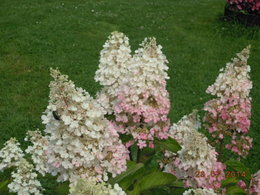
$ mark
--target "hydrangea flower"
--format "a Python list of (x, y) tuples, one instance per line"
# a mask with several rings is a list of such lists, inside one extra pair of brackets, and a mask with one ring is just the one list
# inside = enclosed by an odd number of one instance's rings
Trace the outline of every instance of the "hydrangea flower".
[(234, 58), (231, 63), (227, 63), (226, 68), (220, 70), (221, 72), (213, 85), (209, 86), (206, 92), (212, 95), (217, 96), (217, 98), (209, 101), (205, 104), (204, 109), (207, 112), (205, 116), (204, 120), (207, 124), (207, 128), (210, 133), (219, 140), (223, 140), (227, 136), (232, 136), (232, 144), (225, 145), (227, 146), (225, 147), (236, 153), (244, 157), (247, 155), (249, 150), (252, 146), (252, 140), (249, 136), (245, 136), (248, 132), (250, 126), (251, 108), (251, 98), (249, 95), (252, 85), (249, 74), (250, 70), (250, 66), (246, 63), (249, 57), (249, 53), (250, 45), (237, 54), (237, 58)]
[(140, 148), (147, 147), (145, 146), (153, 147), (154, 136), (163, 139), (168, 138), (168, 132), (170, 125), (169, 119), (167, 117), (170, 106), (169, 95), (166, 89), (166, 82), (165, 80), (169, 78), (166, 72), (168, 68), (167, 64), (168, 62), (165, 56), (161, 51), (162, 47), (156, 43), (155, 38), (146, 38), (141, 45), (141, 48), (135, 51), (135, 54), (131, 61), (131, 65), (129, 68), (129, 74), (127, 78), (127, 83), (124, 83), (117, 93), (117, 99), (114, 105), (114, 111), (116, 119), (115, 125), (120, 133), (131, 134), (139, 147)]
[(7, 168), (14, 167), (12, 166), (17, 166), (17, 164), (24, 155), (23, 152), (19, 146), (20, 146), (20, 143), (15, 139), (17, 138), (11, 138), (11, 139), (7, 141), (4, 145), (4, 146), (0, 151), (0, 171), (2, 171)]
[(260, 194), (260, 169), (258, 172), (253, 175), (250, 183), (249, 192), (251, 194), (256, 195)]
[(99, 104), (84, 90), (80, 88), (76, 88), (73, 82), (69, 80), (67, 75), (63, 75), (57, 70), (51, 69), (51, 75), (54, 79), (50, 84), (50, 98), (48, 107), (42, 117), (43, 123), (46, 124), (45, 132), (48, 138), (48, 144), (46, 150), (48, 172), (54, 175), (58, 175), (58, 180), (64, 181), (67, 180), (74, 181), (79, 178), (87, 178), (94, 181), (106, 181), (108, 177), (107, 173), (111, 173), (113, 177), (126, 170), (126, 161), (128, 158), (128, 151), (121, 142), (118, 134), (111, 123), (103, 116), (105, 112)]
[(174, 174), (178, 179), (183, 179), (186, 187), (192, 187), (196, 188), (201, 187), (205, 188), (210, 189), (220, 188), (221, 182), (224, 178), (224, 173), (225, 165), (217, 161), (217, 153), (213, 147), (207, 143), (207, 138), (202, 134), (198, 130), (200, 124), (197, 120), (197, 111), (193, 111), (192, 113), (187, 116), (184, 116), (177, 124), (173, 124), (169, 132), (171, 137), (175, 139), (181, 145), (182, 149), (176, 154), (172, 153), (168, 151), (165, 154), (166, 159), (162, 160), (161, 166), (164, 166), (164, 171), (170, 173)]
[(49, 142), (48, 138), (43, 136), (39, 130), (35, 130), (37, 131), (28, 131), (26, 136), (25, 141), (30, 141), (33, 145), (28, 147), (25, 151), (27, 153), (31, 154), (31, 157), (35, 166), (36, 166), (36, 171), (40, 173), (44, 176), (48, 171), (47, 162), (47, 155), (46, 155)]
[(131, 50), (129, 44), (129, 40), (127, 36), (120, 32), (114, 31), (116, 32), (112, 32), (108, 39), (103, 46), (103, 48), (100, 54), (99, 68), (96, 72), (95, 77), (95, 81), (100, 83), (104, 87), (97, 95), (97, 101), (105, 108), (107, 112), (111, 114), (113, 110), (112, 107), (116, 97), (116, 92), (123, 82), (128, 82), (126, 78), (129, 71), (128, 69), (130, 65), (131, 55)]
[(70, 195), (126, 195), (126, 194), (118, 184), (115, 184), (113, 187), (109, 184), (103, 183), (105, 182), (99, 183), (98, 183), (84, 179), (79, 179), (74, 183), (70, 185)]
[(42, 194), (41, 191), (43, 190), (40, 183), (37, 179), (37, 174), (34, 172), (32, 171), (34, 170), (33, 165), (29, 163), (25, 159), (21, 158), (17, 165), (17, 170), (12, 172), (11, 174), (12, 178), (12, 182), (9, 184), (8, 185), (9, 191), (12, 192), (16, 193), (19, 195), (28, 195), (33, 194), (38, 195)]
[(204, 189), (198, 188), (196, 189), (191, 189), (187, 190), (182, 194), (185, 195), (217, 195), (214, 191), (213, 189)]

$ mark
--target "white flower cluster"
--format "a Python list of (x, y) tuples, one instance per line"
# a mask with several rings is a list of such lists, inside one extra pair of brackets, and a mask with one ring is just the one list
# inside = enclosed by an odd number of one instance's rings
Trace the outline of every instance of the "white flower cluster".
[(194, 110), (193, 112), (188, 115), (183, 116), (177, 123), (172, 124), (172, 125), (169, 131), (170, 136), (174, 139), (180, 144), (183, 144), (185, 137), (187, 137), (189, 134), (193, 129), (197, 130), (201, 127), (201, 123), (200, 122), (199, 117), (197, 114), (197, 110)]
[[(198, 130), (199, 129), (201, 125), (199, 121), (199, 120), (196, 109), (193, 112), (188, 115), (183, 116), (177, 123), (172, 124), (171, 129), (170, 127), (169, 133), (170, 137), (174, 139), (181, 145), (183, 145), (184, 139), (184, 138), (188, 136), (190, 132), (194, 129)], [(164, 153), (165, 158), (163, 160), (160, 164), (160, 166), (164, 167), (164, 171), (167, 172), (174, 174), (175, 174), (175, 168), (174, 161), (177, 156), (177, 154), (169, 151), (165, 151), (165, 155)]]
[(250, 72), (250, 67), (247, 63), (247, 61), (249, 57), (250, 50), (250, 46), (248, 46), (239, 53), (237, 55), (238, 58), (233, 58), (232, 62), (231, 63), (227, 63), (225, 70), (223, 68), (219, 70), (221, 72), (218, 76), (214, 84), (208, 87), (207, 91), (206, 92), (212, 95), (216, 95), (218, 97), (222, 98), (225, 96), (235, 96), (241, 98), (245, 98), (249, 97), (250, 90), (252, 87), (252, 82), (248, 73)]
[(153, 36), (153, 38), (145, 38), (143, 42), (140, 44), (140, 48), (135, 51), (135, 55), (133, 57), (130, 68), (130, 75), (127, 83), (133, 85), (133, 89), (137, 88), (138, 90), (136, 91), (137, 95), (140, 94), (140, 89), (160, 88), (162, 86), (162, 82), (169, 78), (166, 71), (169, 69), (167, 65), (168, 62), (165, 55), (162, 52), (162, 46), (157, 44), (156, 40)]
[(17, 138), (11, 138), (11, 139), (7, 141), (4, 145), (4, 146), (0, 151), (0, 171), (2, 171), (6, 168), (11, 168), (9, 167), (17, 166), (17, 162), (24, 156), (23, 152), (19, 146), (21, 144), (15, 139)]
[(182, 148), (179, 152), (178, 150), (179, 159), (176, 161), (180, 161), (176, 174), (180, 177), (185, 177), (191, 174), (192, 173), (193, 174), (197, 171), (203, 171), (206, 173), (210, 173), (214, 164), (216, 160), (216, 152), (212, 151), (212, 147), (207, 143), (207, 138), (196, 130), (195, 129), (189, 132), (188, 136), (184, 137)]
[(113, 188), (110, 184), (103, 183), (105, 182), (99, 183), (98, 183), (84, 179), (79, 179), (78, 181), (73, 184), (70, 185), (70, 195), (126, 195), (126, 194), (118, 184), (115, 184)]
[(103, 48), (100, 54), (99, 68), (96, 72), (95, 81), (100, 83), (104, 88), (97, 95), (97, 100), (110, 114), (112, 111), (112, 106), (114, 99), (116, 96), (116, 92), (118, 88), (122, 83), (127, 82), (126, 77), (129, 71), (128, 69), (131, 58), (131, 50), (129, 44), (129, 38), (122, 33), (118, 32), (113, 32), (103, 46)]
[(168, 69), (166, 56), (162, 52), (162, 46), (157, 44), (155, 38), (147, 38), (140, 44), (140, 48), (135, 51), (135, 55), (131, 56), (131, 51), (128, 37), (119, 32), (113, 32), (104, 45), (100, 55), (101, 55), (99, 69), (96, 71), (95, 80), (100, 83), (103, 87), (101, 91), (97, 93), (97, 101), (105, 108), (108, 113), (112, 113), (115, 100), (119, 93), (125, 90), (125, 87), (130, 90), (133, 97), (128, 97), (134, 102), (138, 103), (142, 106), (141, 101), (146, 101), (146, 98), (140, 98), (145, 91), (154, 90), (158, 89), (154, 95), (156, 96), (161, 95), (164, 97), (168, 98), (168, 94), (167, 91), (158, 90), (166, 86), (165, 79), (169, 79), (169, 78), (166, 72)]
[[(217, 154), (214, 148), (207, 143), (207, 138), (201, 133), (197, 131), (201, 124), (197, 121), (197, 111), (193, 111), (192, 113), (187, 116), (184, 116), (177, 124), (173, 124), (170, 131), (170, 136), (175, 139), (181, 145), (182, 149), (176, 154), (169, 152), (165, 153), (166, 160), (162, 160), (161, 166), (164, 166), (164, 171), (174, 174), (176, 177), (184, 180), (186, 186), (198, 187), (215, 188), (221, 187), (219, 182), (223, 177), (222, 173), (224, 168), (222, 163), (217, 162)], [(218, 171), (219, 175), (216, 177), (209, 175), (214, 171)], [(205, 175), (197, 177), (196, 174), (198, 171)]]
[(21, 159), (18, 164), (17, 166), (17, 170), (11, 173), (12, 179), (13, 179), (11, 183), (8, 186), (10, 192), (13, 192), (18, 194), (19, 195), (28, 195), (33, 194), (38, 195), (42, 194), (41, 192), (42, 188), (40, 183), (37, 179), (37, 174), (32, 170), (34, 169), (32, 164), (28, 163), (25, 159)]
[(187, 190), (182, 194), (185, 195), (217, 195), (214, 191), (213, 189), (204, 189), (198, 188), (196, 189), (191, 189)]
[(45, 175), (46, 172), (48, 172), (47, 163), (47, 157), (45, 153), (47, 152), (47, 147), (49, 142), (47, 138), (47, 137), (42, 136), (41, 132), (38, 130), (34, 131), (28, 131), (26, 136), (25, 141), (29, 141), (34, 144), (33, 145), (28, 147), (25, 151), (25, 152), (30, 154), (32, 155), (31, 157), (35, 166), (36, 171), (37, 171), (43, 175)]
[[(48, 171), (53, 175), (59, 175), (58, 180), (64, 181), (67, 180), (74, 181), (78, 178), (88, 178), (95, 181), (108, 180), (107, 172), (111, 172), (113, 177), (126, 170), (126, 159), (128, 159), (128, 151), (121, 142), (118, 134), (108, 120), (104, 118), (104, 113), (101, 106), (84, 90), (80, 88), (76, 88), (73, 82), (68, 80), (68, 76), (62, 74), (57, 70), (51, 69), (51, 76), (55, 79), (50, 84), (50, 97), (49, 104), (42, 118), (43, 122), (46, 126), (45, 131), (48, 137), (48, 144), (46, 148), (47, 163)], [(34, 147), (38, 146), (41, 143), (36, 143)], [(40, 140), (45, 142), (42, 138)], [(41, 152), (41, 147), (39, 152)]]
[(24, 153), (23, 152), (19, 146), (20, 144), (15, 138), (11, 138), (11, 139), (7, 141), (4, 145), (4, 146), (0, 151), (0, 170), (2, 171), (7, 168), (15, 167), (17, 169), (11, 173), (12, 177), (12, 181), (8, 186), (10, 192), (14, 192), (19, 194), (17, 195), (41, 194), (40, 191), (42, 188), (40, 183), (37, 179), (37, 174), (33, 172), (34, 168), (32, 164), (28, 163), (23, 157), (24, 157)]

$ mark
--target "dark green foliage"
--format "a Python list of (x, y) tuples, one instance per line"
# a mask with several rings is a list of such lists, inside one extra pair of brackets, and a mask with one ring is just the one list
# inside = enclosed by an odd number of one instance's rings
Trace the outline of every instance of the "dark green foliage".
[(161, 148), (159, 149), (165, 150), (172, 151), (170, 152), (177, 153), (181, 148), (181, 147), (177, 142), (177, 141), (171, 138), (169, 138), (165, 140), (155, 140), (155, 144), (159, 146)]

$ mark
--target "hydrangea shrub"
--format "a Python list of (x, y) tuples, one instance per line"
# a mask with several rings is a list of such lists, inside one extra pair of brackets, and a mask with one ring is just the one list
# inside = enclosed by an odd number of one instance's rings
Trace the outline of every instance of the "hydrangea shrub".
[[(250, 67), (247, 63), (250, 47), (245, 48), (221, 71), (214, 84), (208, 87), (206, 92), (216, 97), (204, 104), (205, 115), (202, 126), (196, 110), (180, 119), (177, 123), (171, 125), (168, 116), (170, 109), (170, 99), (166, 87), (168, 61), (162, 51), (162, 46), (158, 45), (155, 38), (146, 38), (132, 55), (128, 37), (119, 32), (113, 32), (104, 45), (100, 55), (99, 67), (94, 79), (102, 85), (101, 91), (97, 93), (96, 98), (91, 97), (89, 93), (83, 89), (75, 86), (74, 82), (56, 68), (50, 70), (53, 79), (50, 83), (49, 103), (41, 118), (45, 126), (44, 130), (28, 131), (24, 141), (31, 142), (24, 153), (16, 139), (12, 138), (6, 142), (0, 152), (0, 172), (13, 167), (8, 186), (9, 191), (19, 195), (44, 194), (44, 190), (38, 179), (38, 173), (43, 177), (49, 174), (55, 176), (58, 182), (69, 182), (69, 195), (126, 195), (150, 194), (153, 190), (170, 194), (176, 194), (176, 190), (181, 190), (184, 195), (223, 195), (238, 192), (255, 195), (260, 193), (259, 182), (259, 171), (252, 175), (238, 160), (231, 163), (221, 161), (220, 157), (224, 139), (229, 139), (230, 143), (226, 144), (225, 148), (230, 150), (241, 156), (246, 156), (252, 146), (252, 138), (247, 136), (250, 127), (251, 107), (250, 91), (252, 87), (252, 82), (249, 75)], [(238, 167), (247, 172), (248, 176), (237, 180), (230, 180), (224, 175), (227, 168), (235, 169)], [(203, 127), (207, 129), (219, 145), (219, 150), (215, 149), (209, 142), (207, 137), (200, 131)], [(131, 147), (139, 148), (136, 154), (131, 153)], [(131, 159), (135, 156), (136, 162)], [(140, 153), (142, 157), (139, 163)]]

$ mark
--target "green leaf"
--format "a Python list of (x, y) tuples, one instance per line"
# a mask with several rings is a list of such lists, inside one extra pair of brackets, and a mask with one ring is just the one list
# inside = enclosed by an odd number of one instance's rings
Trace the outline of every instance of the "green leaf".
[(153, 167), (154, 168), (147, 167), (149, 166), (145, 166), (143, 167), (138, 170), (133, 174), (132, 174), (126, 178), (125, 178), (121, 181), (120, 181), (119, 185), (120, 183), (121, 188), (130, 190), (129, 188), (133, 189), (134, 184), (141, 180), (143, 177), (145, 175), (155, 171), (158, 171), (158, 169)]
[(234, 177), (229, 177), (231, 178), (228, 178), (222, 181), (222, 185), (223, 187), (229, 185), (233, 184), (237, 184), (238, 180), (238, 179)]
[(9, 182), (9, 180), (5, 180), (1, 182), (0, 183), (0, 189), (4, 188)]
[(226, 192), (226, 195), (247, 195), (244, 190), (237, 186), (232, 186), (228, 188)]
[(161, 149), (170, 151), (174, 153), (175, 153), (181, 149), (181, 147), (176, 140), (172, 139), (173, 138), (169, 138), (165, 140), (155, 140), (155, 144), (159, 145), (159, 146)]
[(130, 151), (132, 156), (132, 160), (134, 161), (138, 161), (137, 160), (138, 153), (137, 155), (138, 151), (138, 146), (135, 144), (130, 147)]
[(133, 139), (132, 136), (124, 134), (120, 134), (120, 140), (124, 143), (125, 143)]
[(171, 185), (172, 184), (176, 181), (176, 177), (174, 175), (167, 173), (157, 171), (146, 175), (139, 181), (138, 181), (134, 187), (134, 190), (129, 193), (131, 195), (135, 195), (139, 194), (143, 191), (148, 190), (155, 188), (157, 188), (163, 186)]
[(128, 161), (127, 164), (127, 168), (128, 166), (127, 170), (123, 173), (114, 178), (110, 178), (108, 182), (113, 185), (116, 183), (120, 183), (120, 181), (121, 181), (132, 175), (137, 171), (143, 167), (144, 165), (141, 163), (136, 163), (133, 161)]
[(249, 169), (242, 163), (239, 161), (231, 159), (231, 160), (226, 161), (225, 164), (229, 167), (241, 173), (244, 172), (245, 172), (245, 178), (249, 183), (251, 179), (251, 173)]
[(168, 193), (165, 189), (161, 188), (152, 188), (154, 189), (144, 191), (143, 190), (142, 195), (170, 195), (169, 192)]
[(56, 188), (55, 190), (57, 195), (68, 195), (69, 193), (69, 183), (68, 182), (64, 182), (64, 183), (59, 184)]
[(184, 186), (183, 187), (183, 182), (181, 180), (177, 180), (170, 185), (172, 186), (180, 188), (183, 188)]
[(183, 195), (184, 191), (188, 190), (184, 188), (171, 188), (170, 192), (171, 194), (172, 195)]
[(168, 173), (162, 172), (154, 172), (144, 176), (144, 177), (140, 182), (139, 184), (142, 191), (161, 186), (168, 185), (169, 185), (176, 181), (176, 177), (173, 175)]

